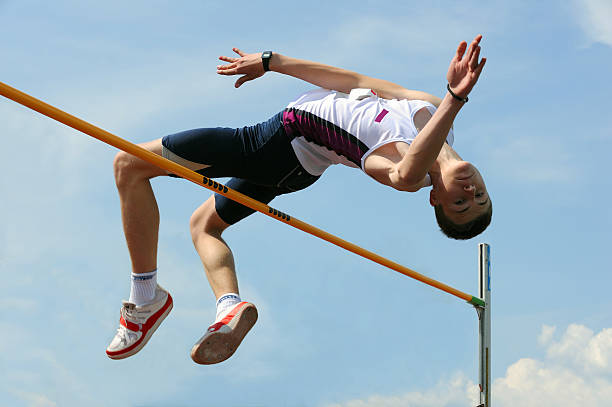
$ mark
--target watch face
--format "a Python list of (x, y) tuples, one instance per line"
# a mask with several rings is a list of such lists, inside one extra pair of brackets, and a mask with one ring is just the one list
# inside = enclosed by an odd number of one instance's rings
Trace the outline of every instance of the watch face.
[(270, 70), (269, 68), (269, 64), (271, 59), (272, 53), (271, 51), (264, 51), (262, 54), (262, 58), (263, 68), (266, 72)]

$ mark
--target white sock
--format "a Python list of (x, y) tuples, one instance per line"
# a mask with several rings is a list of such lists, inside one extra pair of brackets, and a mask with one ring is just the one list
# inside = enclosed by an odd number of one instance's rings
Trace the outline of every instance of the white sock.
[(217, 310), (215, 322), (219, 321), (228, 314), (235, 305), (241, 302), (240, 296), (235, 293), (227, 293), (220, 296), (216, 303), (216, 308)]
[(138, 306), (151, 302), (154, 298), (157, 285), (157, 269), (154, 270), (146, 273), (131, 273), (131, 288), (130, 297), (128, 301)]

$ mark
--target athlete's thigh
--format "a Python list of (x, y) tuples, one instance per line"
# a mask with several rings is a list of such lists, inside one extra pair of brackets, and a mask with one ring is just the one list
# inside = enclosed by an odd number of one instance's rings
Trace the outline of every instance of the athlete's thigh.
[[(285, 192), (276, 187), (258, 185), (244, 179), (238, 178), (232, 178), (226, 185), (230, 188), (250, 197), (262, 203), (267, 204), (277, 196)], [(215, 209), (218, 216), (225, 224), (232, 225), (249, 216), (256, 211), (215, 192)]]
[(218, 127), (214, 128), (201, 128), (189, 130), (165, 136), (162, 140), (162, 156), (190, 169), (206, 175), (211, 178), (221, 176), (232, 176), (231, 169), (233, 165), (239, 165), (242, 157), (242, 141), (238, 136), (235, 129)]
[(237, 128), (216, 127), (192, 129), (169, 135), (162, 139), (163, 148), (162, 153), (164, 157), (189, 168), (209, 178), (228, 177), (247, 179), (259, 185), (276, 185), (288, 175), (298, 164), (289, 139), (282, 129), (282, 116), (278, 114), (266, 121), (256, 125)]

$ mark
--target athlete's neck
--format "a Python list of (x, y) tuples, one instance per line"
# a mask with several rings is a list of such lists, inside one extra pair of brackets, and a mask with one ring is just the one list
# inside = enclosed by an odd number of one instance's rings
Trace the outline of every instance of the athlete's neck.
[(430, 170), (430, 172), (438, 172), (443, 171), (445, 167), (457, 161), (462, 161), (462, 159), (452, 147), (445, 142), (442, 148)]

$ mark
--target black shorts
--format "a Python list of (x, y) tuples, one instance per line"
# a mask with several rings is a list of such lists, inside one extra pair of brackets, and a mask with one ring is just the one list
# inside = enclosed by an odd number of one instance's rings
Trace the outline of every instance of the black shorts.
[[(319, 177), (310, 174), (300, 164), (293, 150), (290, 139), (284, 131), (281, 112), (265, 122), (256, 125), (236, 129), (228, 128), (205, 128), (189, 130), (166, 136), (162, 140), (162, 153), (164, 157), (189, 168), (209, 178), (222, 177), (232, 177), (227, 186), (263, 203), (267, 204), (276, 196), (300, 190), (312, 185)], [(215, 209), (222, 220), (229, 224), (233, 224), (255, 212), (255, 211), (215, 192)]]

